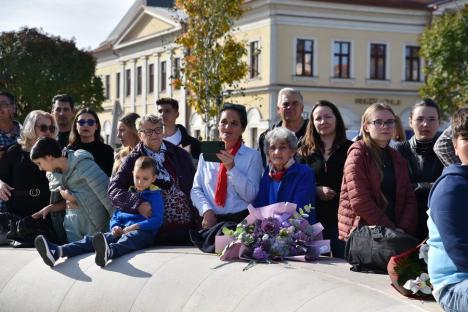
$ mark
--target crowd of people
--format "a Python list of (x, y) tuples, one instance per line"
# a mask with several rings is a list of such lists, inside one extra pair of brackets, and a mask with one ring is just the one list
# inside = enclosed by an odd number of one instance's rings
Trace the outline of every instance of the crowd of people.
[(122, 147), (116, 151), (103, 142), (98, 114), (86, 107), (76, 112), (74, 100), (68, 94), (53, 97), (50, 113), (39, 110), (29, 112), (22, 125), (14, 119), (16, 107), (14, 95), (0, 90), (0, 228), (14, 247), (35, 246), (46, 264), (53, 266), (59, 258), (95, 251), (97, 264), (104, 267), (110, 259), (153, 245), (195, 245), (205, 252), (214, 252), (214, 238), (226, 226), (234, 226), (248, 215), (247, 206), (261, 207), (279, 202), (292, 202), (299, 209), (309, 205), (315, 207), (308, 215), (308, 223), (322, 222), (324, 237), (331, 242), (331, 256), (343, 258), (346, 242), (353, 230), (363, 225), (378, 225), (412, 235), (421, 241), (429, 237), (429, 271), (436, 298), (447, 311), (466, 311), (468, 307), (468, 232), (464, 226), (468, 220), (466, 209), (468, 183), (468, 108), (459, 109), (452, 118), (451, 127), (439, 133), (441, 113), (435, 101), (425, 99), (413, 105), (408, 122), (415, 135), (406, 140), (398, 117), (389, 105), (378, 103), (369, 106), (362, 116), (360, 133), (354, 142), (346, 138), (346, 126), (336, 104), (323, 100), (314, 104), (308, 120), (303, 118), (304, 102), (300, 91), (285, 87), (279, 92), (277, 106), (280, 122), (259, 136), (259, 151), (246, 146), (241, 138), (248, 122), (245, 106), (227, 103), (221, 108), (218, 125), (219, 137), (225, 148), (216, 153), (216, 162), (204, 157), (200, 141), (190, 136), (184, 126), (176, 124), (179, 102), (168, 97), (156, 101), (158, 114), (139, 115), (131, 112), (119, 119), (116, 132)]

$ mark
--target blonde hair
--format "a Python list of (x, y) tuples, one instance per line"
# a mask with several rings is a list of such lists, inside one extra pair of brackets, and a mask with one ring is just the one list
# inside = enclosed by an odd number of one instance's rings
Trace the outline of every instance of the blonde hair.
[(21, 145), (23, 149), (28, 151), (32, 146), (38, 138), (36, 135), (35, 129), (37, 121), (40, 117), (44, 117), (50, 119), (52, 125), (55, 126), (55, 131), (53, 135), (54, 140), (58, 134), (58, 129), (57, 124), (53, 115), (49, 113), (42, 110), (34, 110), (29, 113), (24, 120), (23, 127), (21, 131), (20, 136), (17, 141)]

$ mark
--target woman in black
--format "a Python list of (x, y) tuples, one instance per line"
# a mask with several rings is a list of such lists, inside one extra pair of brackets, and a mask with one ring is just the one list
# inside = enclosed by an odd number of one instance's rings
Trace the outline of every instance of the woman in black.
[(442, 173), (444, 166), (436, 155), (433, 148), (436, 141), (440, 134), (438, 132), (440, 116), (440, 111), (438, 105), (433, 101), (429, 99), (425, 99), (413, 105), (409, 118), (409, 124), (414, 132), (414, 136), (407, 141), (397, 144), (395, 147), (408, 162), (409, 172), (412, 185), (416, 195), (418, 206), (418, 227), (416, 237), (422, 240), (428, 237), (427, 218), (427, 203), (430, 190), (433, 184)]
[(76, 115), (74, 120), (70, 137), (70, 143), (67, 148), (75, 150), (80, 149), (86, 150), (92, 154), (96, 163), (105, 172), (107, 176), (111, 176), (114, 160), (114, 152), (111, 146), (104, 143), (101, 134), (101, 127), (99, 119), (96, 113), (92, 110), (88, 108), (82, 108)]
[(333, 103), (322, 100), (317, 103), (312, 109), (309, 122), (306, 133), (303, 139), (302, 144), (298, 151), (299, 161), (308, 165), (314, 170), (316, 177), (316, 192), (317, 196), (316, 205), (317, 219), (324, 227), (323, 233), (325, 238), (331, 240), (332, 256), (342, 258), (344, 257), (344, 242), (338, 240), (338, 225), (337, 214), (342, 181), (344, 164), (347, 156), (347, 151), (352, 142), (346, 138), (345, 126), (341, 114), (337, 108)]

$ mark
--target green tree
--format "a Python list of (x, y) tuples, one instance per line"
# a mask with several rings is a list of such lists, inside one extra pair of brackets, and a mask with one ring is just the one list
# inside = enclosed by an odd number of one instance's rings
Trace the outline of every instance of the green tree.
[(447, 113), (451, 113), (460, 107), (468, 105), (468, 5), (457, 11), (450, 11), (440, 16), (435, 17), (432, 24), (424, 30), (421, 39), (421, 55), (426, 61), (425, 73), (426, 77), (425, 85), (420, 90), (421, 96), (433, 98), (440, 106), (442, 110)]
[(104, 99), (101, 79), (95, 76), (96, 61), (90, 52), (77, 49), (74, 41), (47, 35), (41, 30), (33, 28), (23, 28), (18, 31), (0, 33), (0, 89), (7, 90), (17, 96), (18, 112), (18, 117), (21, 121), (32, 110), (40, 109), (50, 111), (52, 97), (59, 93), (68, 93), (75, 99), (78, 108), (86, 106), (98, 111), (102, 111), (101, 104)]
[(243, 15), (242, 0), (176, 0), (176, 7), (186, 13), (187, 18), (180, 20), (185, 30), (176, 42), (184, 47), (187, 52), (184, 61), (184, 69), (185, 81), (173, 81), (175, 85), (183, 83), (189, 93), (188, 102), (198, 113), (204, 116), (207, 136), (209, 136), (210, 129), (214, 124), (209, 120), (216, 120), (223, 101), (223, 87), (229, 89), (230, 93), (240, 89), (238, 82), (245, 77), (248, 71), (247, 63), (243, 59), (247, 52), (244, 42), (236, 41), (231, 32), (235, 21)]

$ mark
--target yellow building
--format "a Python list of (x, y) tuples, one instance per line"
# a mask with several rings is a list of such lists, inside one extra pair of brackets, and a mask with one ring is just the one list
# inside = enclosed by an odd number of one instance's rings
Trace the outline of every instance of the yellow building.
[[(418, 100), (418, 89), (424, 80), (422, 69), (424, 63), (419, 57), (418, 37), (431, 19), (430, 0), (398, 0), (384, 1), (358, 0), (326, 1), (290, 0), (245, 0), (248, 10), (238, 22), (235, 32), (236, 36), (247, 43), (250, 72), (241, 86), (245, 88), (243, 96), (236, 95), (230, 100), (247, 106), (249, 125), (244, 137), (248, 145), (256, 146), (258, 135), (277, 121), (276, 106), (278, 91), (284, 87), (292, 87), (300, 90), (304, 97), (306, 115), (317, 100), (325, 99), (337, 104), (349, 129), (358, 129), (360, 122), (360, 116), (369, 104), (378, 101), (389, 103), (407, 126), (410, 106)], [(194, 137), (204, 136), (204, 126), (202, 118), (184, 104), (186, 95), (184, 89), (176, 90), (171, 86), (170, 78), (179, 75), (183, 51), (173, 43), (182, 28), (174, 17), (175, 11), (162, 7), (162, 1), (169, 5), (171, 1), (137, 0), (102, 45), (94, 51), (97, 61), (97, 74), (103, 79), (107, 99), (103, 105), (105, 111), (101, 115), (104, 132), (110, 144), (115, 142), (115, 127), (117, 119), (124, 113), (135, 112), (142, 114), (155, 111), (155, 99), (162, 97), (174, 97), (180, 102), (180, 116), (178, 122), (187, 126)]]

